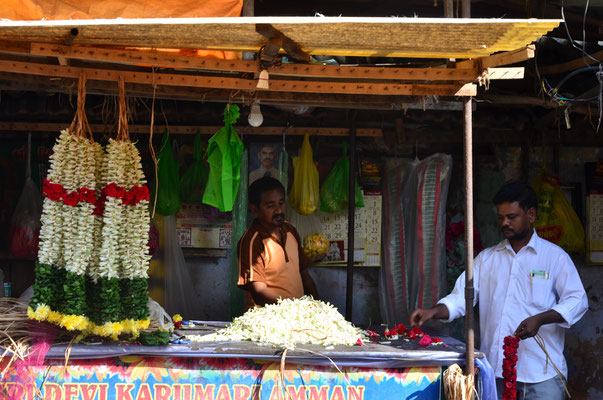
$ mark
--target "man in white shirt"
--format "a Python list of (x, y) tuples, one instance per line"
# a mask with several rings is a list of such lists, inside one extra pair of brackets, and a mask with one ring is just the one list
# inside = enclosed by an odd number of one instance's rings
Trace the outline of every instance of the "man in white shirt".
[[(517, 375), (517, 399), (565, 399), (563, 384), (551, 364), (551, 360), (567, 380), (567, 367), (563, 354), (565, 330), (580, 319), (588, 309), (587, 297), (577, 271), (569, 255), (558, 246), (539, 237), (533, 227), (536, 218), (537, 196), (531, 186), (518, 182), (504, 184), (494, 198), (500, 227), (505, 238), (502, 242), (481, 252), (474, 260), (475, 305), (479, 300), (481, 349), (494, 369), (497, 380), (498, 397), (502, 399), (503, 338), (507, 335), (517, 335), (521, 340), (518, 350)], [(450, 321), (465, 314), (465, 272), (458, 279), (451, 294), (440, 300), (436, 306), (430, 309), (417, 309), (410, 316), (410, 325), (419, 326), (432, 318)], [(548, 362), (545, 354), (533, 338), (537, 333), (541, 336), (551, 358)]]

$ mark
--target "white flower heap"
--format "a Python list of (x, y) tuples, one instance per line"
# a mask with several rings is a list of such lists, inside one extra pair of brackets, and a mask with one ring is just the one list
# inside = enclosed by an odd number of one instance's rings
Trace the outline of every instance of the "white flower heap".
[(203, 342), (212, 341), (242, 341), (246, 340), (271, 344), (275, 346), (292, 349), (298, 344), (316, 344), (325, 346), (338, 345), (355, 345), (362, 336), (362, 331), (349, 322), (330, 304), (305, 296), (299, 299), (279, 299), (277, 304), (271, 304), (261, 308), (255, 308), (248, 311), (243, 315), (235, 319), (231, 325), (212, 334), (202, 336), (194, 335), (187, 336), (193, 341)]

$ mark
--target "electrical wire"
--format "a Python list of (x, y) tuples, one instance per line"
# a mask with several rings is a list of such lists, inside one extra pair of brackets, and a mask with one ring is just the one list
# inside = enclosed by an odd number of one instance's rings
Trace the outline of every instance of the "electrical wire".
[[(582, 47), (578, 47), (575, 42), (570, 33), (568, 25), (565, 17), (564, 8), (564, 2), (565, 1), (561, 0), (561, 14), (565, 29), (571, 45), (582, 53), (586, 64), (586, 57), (590, 58), (593, 61), (599, 65), (600, 61), (596, 59), (589, 54), (585, 52), (585, 30), (586, 18), (589, 2), (589, 0), (587, 0), (583, 20), (583, 44), (584, 48)], [(587, 63), (586, 65), (591, 65)]]
[[(537, 77), (541, 83), (542, 90), (554, 101), (561, 105), (566, 104), (570, 105), (573, 102), (591, 102), (596, 100), (598, 104), (599, 114), (599, 118), (596, 130), (598, 133), (603, 119), (603, 64), (597, 59), (586, 52), (586, 21), (590, 0), (586, 1), (583, 17), (582, 26), (582, 43), (580, 47), (574, 40), (571, 35), (565, 15), (565, 8), (564, 1), (561, 0), (561, 15), (568, 39), (572, 47), (580, 51), (584, 62), (586, 66), (582, 68), (575, 70), (563, 77), (555, 87), (549, 84), (548, 80), (541, 76), (536, 62), (536, 69)], [(596, 70), (595, 76), (599, 84), (598, 96), (587, 98), (581, 98), (575, 99), (560, 95), (559, 90), (568, 80), (578, 74)]]

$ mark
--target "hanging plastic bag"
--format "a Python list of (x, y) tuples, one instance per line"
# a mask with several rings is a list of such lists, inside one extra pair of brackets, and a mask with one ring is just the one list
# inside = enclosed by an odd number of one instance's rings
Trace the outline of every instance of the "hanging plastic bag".
[(239, 107), (236, 105), (228, 105), (224, 111), (224, 127), (219, 130), (209, 141), (207, 152), (207, 158), (210, 165), (210, 169), (207, 186), (203, 198), (203, 203), (208, 204), (217, 208), (223, 212), (231, 211), (233, 207), (239, 186), (240, 176), (241, 155), (243, 150), (243, 144), (232, 125), (236, 122), (239, 117)]
[(561, 189), (558, 179), (550, 175), (542, 168), (539, 173), (532, 183), (532, 186), (538, 195), (538, 200), (537, 219), (534, 225), (539, 236), (552, 242), (558, 245), (568, 252), (584, 252), (585, 233), (582, 223)]
[[(332, 213), (348, 209), (349, 187), (349, 161), (347, 157), (347, 142), (343, 143), (343, 155), (335, 164), (333, 168), (325, 180), (320, 191), (321, 201), (320, 211)], [(355, 193), (355, 203), (356, 207), (364, 207), (363, 197), (356, 179), (354, 179)]]
[(180, 180), (180, 198), (182, 202), (189, 204), (201, 204), (209, 173), (208, 169), (202, 160), (202, 149), (200, 133), (197, 133), (194, 139), (194, 148), (193, 161), (191, 165), (183, 174)]
[(161, 150), (159, 154), (159, 159), (157, 164), (158, 172), (157, 171), (158, 181), (156, 184), (157, 195), (156, 212), (165, 216), (175, 214), (180, 208), (179, 173), (179, 166), (176, 161), (173, 154), (168, 130), (166, 128), (162, 140)]
[(36, 258), (38, 250), (40, 228), (41, 226), (42, 198), (40, 192), (31, 177), (31, 134), (28, 135), (28, 147), (26, 173), (26, 179), (23, 190), (19, 199), (11, 221), (10, 240), (10, 253), (13, 257), (25, 259), (31, 259)]
[(318, 171), (314, 163), (312, 149), (309, 142), (309, 136), (306, 132), (302, 146), (298, 157), (293, 157), (293, 164), (294, 172), (293, 185), (289, 197), (289, 203), (294, 210), (303, 215), (310, 215), (319, 207), (319, 180)]

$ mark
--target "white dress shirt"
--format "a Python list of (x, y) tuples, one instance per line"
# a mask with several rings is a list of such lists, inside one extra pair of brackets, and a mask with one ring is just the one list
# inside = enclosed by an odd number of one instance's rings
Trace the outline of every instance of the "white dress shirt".
[[(588, 303), (585, 291), (577, 271), (569, 255), (558, 246), (537, 236), (535, 230), (529, 242), (516, 254), (507, 239), (483, 251), (474, 260), (474, 271), (475, 303), (479, 302), (481, 345), (480, 350), (485, 353), (497, 377), (502, 378), (503, 340), (505, 336), (512, 335), (523, 320), (529, 317), (552, 309), (558, 312), (566, 322), (542, 325), (538, 332), (543, 339), (551, 359), (567, 379), (567, 366), (563, 355), (565, 330), (580, 319), (588, 309)], [(547, 367), (546, 356), (533, 337), (520, 341), (518, 352), (517, 373), (517, 381), (530, 383), (541, 382), (555, 376), (556, 372), (549, 362)], [(457, 279), (453, 292), (439, 301), (448, 308), (451, 321), (465, 314), (465, 272)]]

